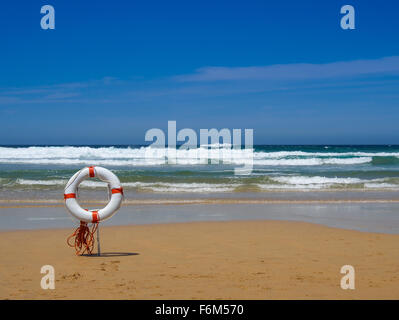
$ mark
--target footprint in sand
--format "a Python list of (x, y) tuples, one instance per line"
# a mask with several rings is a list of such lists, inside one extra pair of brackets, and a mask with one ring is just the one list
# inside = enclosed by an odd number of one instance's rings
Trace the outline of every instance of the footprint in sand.
[(62, 275), (61, 278), (63, 280), (76, 280), (82, 277), (82, 275), (78, 272), (76, 272), (70, 275)]
[[(117, 265), (121, 262), (119, 261), (110, 261), (110, 263), (109, 264), (105, 263), (105, 262), (100, 265), (101, 266), (100, 270), (103, 271), (119, 271), (119, 266)], [(111, 270), (109, 269), (110, 267), (111, 269)]]

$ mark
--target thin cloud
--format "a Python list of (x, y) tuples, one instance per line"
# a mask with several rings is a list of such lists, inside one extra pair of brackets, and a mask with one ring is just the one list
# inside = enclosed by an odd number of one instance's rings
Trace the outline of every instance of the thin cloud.
[[(7, 104), (29, 104), (42, 103), (73, 102), (73, 99), (81, 96), (87, 96), (89, 90), (103, 90), (106, 86), (117, 85), (121, 83), (117, 78), (111, 77), (105, 77), (97, 80), (89, 80), (85, 82), (72, 82), (38, 86), (30, 88), (0, 88), (0, 106)], [(95, 98), (90, 100), (96, 100)]]
[(22, 88), (0, 88), (0, 94), (7, 95), (19, 96), (39, 94), (50, 94), (55, 92), (77, 90), (82, 90), (88, 88), (101, 86), (115, 84), (119, 83), (118, 79), (114, 77), (104, 77), (98, 80), (90, 80), (82, 82), (76, 82), (62, 83), (50, 85), (43, 85), (28, 89)]
[(380, 74), (399, 74), (399, 56), (393, 56), (370, 60), (363, 60), (345, 61), (321, 64), (300, 63), (294, 64), (280, 64), (265, 66), (239, 67), (205, 67), (198, 69), (193, 74), (181, 75), (173, 77), (174, 80), (180, 82), (196, 82), (219, 81), (252, 80), (292, 80), (321, 79), (345, 77), (353, 77), (365, 75)]

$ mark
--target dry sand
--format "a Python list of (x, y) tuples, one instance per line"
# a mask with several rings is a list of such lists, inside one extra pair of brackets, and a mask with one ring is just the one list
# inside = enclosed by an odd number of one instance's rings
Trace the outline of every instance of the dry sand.
[[(0, 232), (1, 265), (0, 270), (0, 299), (343, 299), (399, 299), (399, 235), (368, 233), (338, 229), (300, 222), (256, 221), (233, 222), (202, 222), (101, 228), (101, 243), (104, 256), (98, 257), (75, 256), (74, 249), (67, 246), (65, 240), (72, 231), (67, 229)], [(340, 286), (340, 268), (348, 264), (354, 266), (356, 271), (356, 290), (342, 290)], [(55, 267), (56, 290), (44, 290), (40, 288), (41, 267), (48, 264)]]

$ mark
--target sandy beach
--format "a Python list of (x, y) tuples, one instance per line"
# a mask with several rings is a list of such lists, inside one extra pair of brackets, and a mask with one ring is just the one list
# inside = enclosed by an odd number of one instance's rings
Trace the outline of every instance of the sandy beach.
[[(147, 308), (148, 318), (176, 318), (182, 312), (165, 312), (163, 300), (195, 300), (194, 305), (203, 300), (251, 300), (343, 300), (399, 299), (399, 72), (398, 20), (399, 1), (351, 1), (348, 5), (340, 1), (157, 1), (98, 1), (76, 5), (69, 1), (25, 1), (3, 1), (1, 10), (0, 95), (0, 300), (138, 300), (138, 306), (159, 304), (162, 310)], [(193, 316), (256, 318), (255, 309), (230, 312), (219, 301), (217, 310), (191, 310)], [(129, 303), (127, 315), (137, 317), (138, 310)], [(261, 313), (269, 315), (271, 311), (260, 302)], [(80, 308), (69, 308), (80, 317)], [(286, 311), (279, 305), (279, 315)]]
[[(102, 256), (76, 256), (73, 248), (68, 247), (65, 241), (72, 229), (13, 231), (0, 232), (1, 274), (0, 299), (399, 299), (399, 253), (397, 246), (399, 235), (380, 234), (338, 229), (309, 223), (286, 221), (232, 221), (228, 222), (200, 222), (101, 227)], [(356, 271), (355, 290), (344, 290), (340, 288), (341, 267), (348, 264), (354, 266)], [(41, 275), (40, 270), (43, 265), (52, 265), (55, 269), (55, 290), (43, 290), (40, 286)]]

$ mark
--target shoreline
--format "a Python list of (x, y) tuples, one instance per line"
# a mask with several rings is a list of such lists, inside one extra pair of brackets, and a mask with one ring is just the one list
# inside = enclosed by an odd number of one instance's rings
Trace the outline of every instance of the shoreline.
[[(300, 203), (296, 202), (282, 203), (277, 202), (263, 203), (204, 203), (156, 204), (152, 203), (132, 205), (123, 205), (117, 213), (110, 219), (102, 222), (101, 226), (146, 225), (197, 222), (228, 221), (260, 221), (264, 220), (283, 221), (296, 221), (313, 223), (343, 229), (390, 234), (399, 234), (399, 202), (362, 202), (334, 202), (330, 203), (314, 202)], [(47, 206), (30, 204), (26, 205), (19, 204), (14, 206), (0, 207), (0, 231), (44, 229), (75, 228), (78, 223), (67, 211), (63, 204), (56, 205), (52, 204)], [(103, 204), (91, 203), (84, 207), (92, 209), (103, 208)]]
[[(152, 205), (192, 205), (199, 204), (197, 205), (216, 204), (350, 204), (383, 203), (399, 203), (399, 199), (352, 199), (348, 200), (342, 199), (318, 200), (272, 200), (266, 199), (262, 200), (250, 199), (226, 199), (223, 198), (219, 199), (185, 199), (163, 200), (128, 200), (123, 202), (123, 206)], [(64, 200), (49, 199), (43, 200), (30, 200), (32, 199), (20, 200), (11, 199), (9, 200), (0, 200), (0, 209), (17, 208), (36, 208), (65, 207)], [(81, 204), (94, 205), (104, 205), (108, 203), (107, 201), (86, 200), (88, 201), (80, 201)]]
[[(133, 192), (127, 188), (123, 204), (127, 206), (134, 205), (155, 205), (206, 204), (289, 204), (302, 203), (304, 204), (321, 203), (399, 203), (399, 191), (377, 190), (379, 191), (367, 190), (347, 190), (343, 191), (329, 190), (300, 191), (296, 190), (287, 191), (259, 192), (191, 193), (167, 193)], [(45, 206), (52, 205), (59, 206), (64, 204), (63, 195), (63, 190), (30, 190), (26, 192), (6, 191), (1, 193), (0, 198), (0, 208), (3, 207), (19, 205), (30, 206)], [(92, 190), (82, 189), (79, 198), (79, 202), (83, 204), (97, 204), (101, 205), (107, 203), (107, 196), (105, 190)]]
[[(101, 227), (101, 243), (103, 256), (76, 256), (73, 249), (66, 245), (65, 239), (73, 231), (69, 229), (0, 232), (0, 249), (3, 254), (0, 299), (309, 299), (399, 299), (399, 282), (397, 262), (399, 255), (396, 244), (399, 239), (399, 235), (376, 234), (332, 228), (310, 223), (286, 221), (262, 221), (201, 222)], [(356, 271), (355, 290), (341, 290), (340, 283), (342, 276), (340, 270), (343, 265), (353, 265)], [(55, 270), (55, 290), (41, 290), (40, 285), (42, 265), (52, 265)]]

